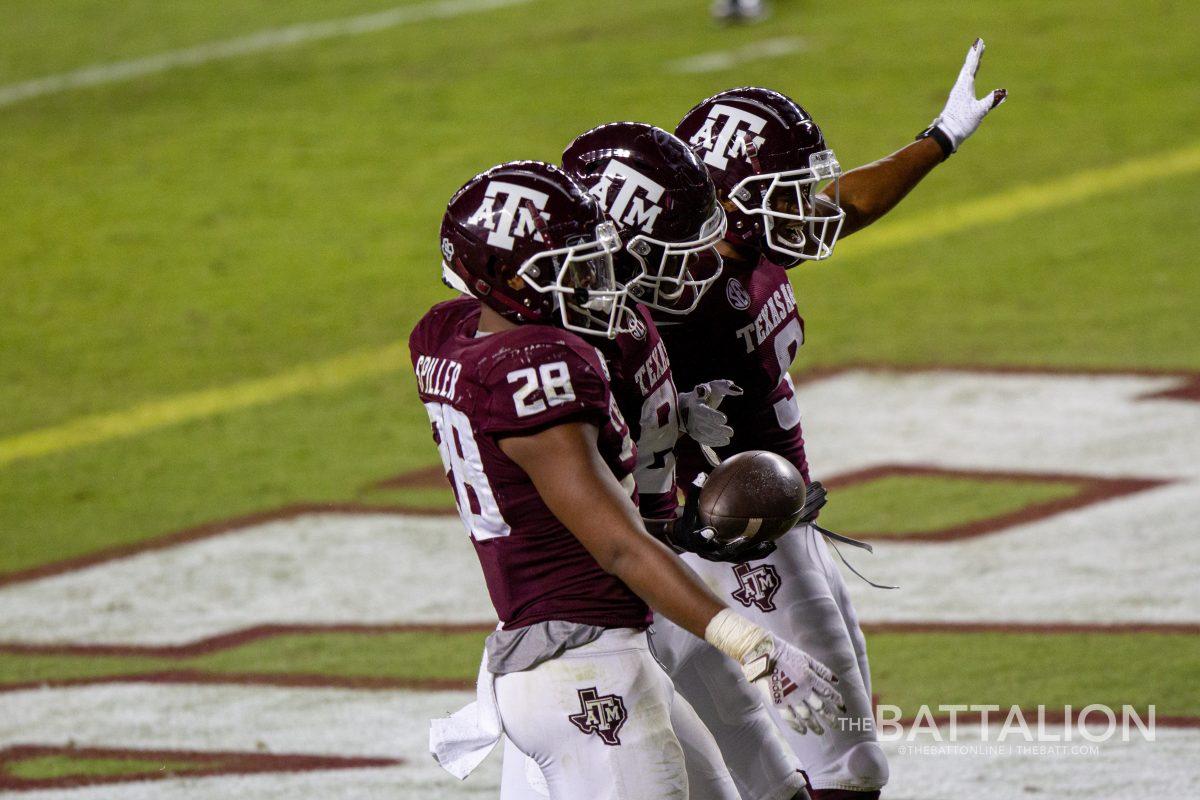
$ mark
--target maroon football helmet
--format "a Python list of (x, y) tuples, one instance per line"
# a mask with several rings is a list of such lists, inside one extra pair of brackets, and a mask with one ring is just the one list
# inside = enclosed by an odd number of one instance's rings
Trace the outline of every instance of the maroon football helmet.
[(618, 260), (618, 279), (627, 284), (633, 297), (652, 308), (675, 314), (688, 314), (720, 273), (721, 261), (714, 247), (725, 234), (725, 214), (717, 200), (715, 188), (703, 164), (683, 142), (665, 130), (644, 123), (620, 122), (599, 126), (576, 137), (563, 152), (563, 167), (602, 205), (618, 229), (625, 246), (624, 257)]
[(612, 337), (634, 322), (626, 303), (626, 289), (615, 280), (613, 257), (621, 248), (620, 236), (597, 202), (560, 168), (538, 161), (514, 161), (497, 166), (471, 179), (450, 199), (441, 227), (443, 280), (452, 288), (475, 297), (511, 321), (552, 324), (575, 332)]
[[(676, 128), (676, 135), (688, 143), (707, 166), (722, 199), (730, 201), (728, 241), (755, 247), (771, 260), (787, 268), (803, 260), (820, 260), (830, 256), (846, 214), (838, 204), (840, 167), (832, 151), (827, 147), (820, 129), (805, 110), (785, 95), (763, 88), (747, 87), (724, 91), (705, 100), (688, 112)], [(827, 181), (832, 188), (832, 200), (819, 191)]]

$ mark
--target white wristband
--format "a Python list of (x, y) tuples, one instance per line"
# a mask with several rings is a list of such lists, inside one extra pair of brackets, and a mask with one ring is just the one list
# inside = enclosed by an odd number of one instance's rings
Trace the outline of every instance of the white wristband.
[(705, 631), (705, 640), (722, 652), (741, 663), (771, 635), (767, 630), (726, 607), (716, 614), (707, 625)]

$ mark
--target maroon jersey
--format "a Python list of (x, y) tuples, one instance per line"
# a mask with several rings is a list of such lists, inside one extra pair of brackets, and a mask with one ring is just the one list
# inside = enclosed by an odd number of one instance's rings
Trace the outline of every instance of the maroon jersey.
[(460, 513), (480, 559), (491, 599), (505, 630), (553, 619), (609, 627), (643, 627), (651, 621), (648, 608), (622, 581), (604, 571), (583, 546), (546, 507), (526, 472), (503, 453), (498, 442), (508, 435), (530, 435), (553, 425), (585, 420), (600, 429), (598, 447), (605, 462), (633, 497), (635, 449), (612, 395), (600, 352), (572, 333), (544, 325), (530, 325), (477, 337), (480, 305), (474, 298), (462, 298), (435, 305), (414, 328), (409, 343), (418, 386)]
[[(722, 273), (693, 312), (685, 317), (656, 316), (678, 387), (687, 392), (700, 383), (723, 378), (732, 380), (744, 389), (743, 397), (726, 397), (720, 407), (727, 415), (735, 434), (729, 447), (718, 449), (722, 458), (749, 449), (764, 449), (787, 457), (808, 481), (808, 469), (794, 388), (787, 371), (804, 339), (804, 328), (785, 269), (764, 259), (756, 264), (726, 260)], [(710, 469), (695, 443), (685, 437), (677, 450), (679, 481), (687, 486), (698, 472)]]
[(635, 307), (640, 325), (635, 325), (633, 331), (619, 334), (614, 340), (601, 343), (600, 348), (607, 361), (614, 396), (636, 444), (637, 454), (635, 476), (641, 514), (645, 519), (658, 520), (674, 519), (677, 506), (674, 451), (679, 434), (678, 399), (666, 348), (648, 309), (640, 305)]

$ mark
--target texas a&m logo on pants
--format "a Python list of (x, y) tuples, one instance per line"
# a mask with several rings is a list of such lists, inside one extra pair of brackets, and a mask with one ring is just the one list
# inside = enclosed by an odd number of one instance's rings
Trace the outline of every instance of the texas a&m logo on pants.
[(747, 564), (738, 564), (733, 567), (733, 571), (738, 580), (739, 588), (730, 595), (745, 607), (757, 606), (761, 611), (768, 612), (776, 610), (773, 599), (780, 586), (780, 577), (775, 567), (769, 564), (754, 566)]
[(568, 720), (585, 734), (597, 734), (605, 744), (615, 746), (620, 745), (618, 734), (627, 719), (622, 697), (614, 694), (599, 696), (595, 687), (577, 690), (582, 711), (578, 714), (569, 715)]

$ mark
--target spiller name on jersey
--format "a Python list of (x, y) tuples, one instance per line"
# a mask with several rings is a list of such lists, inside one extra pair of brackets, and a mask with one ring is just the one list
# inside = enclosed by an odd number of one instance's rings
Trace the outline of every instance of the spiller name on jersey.
[(626, 710), (621, 696), (613, 694), (599, 695), (596, 686), (577, 690), (582, 712), (568, 716), (569, 721), (585, 734), (595, 734), (607, 745), (620, 746), (619, 732), (627, 719)]
[(746, 608), (754, 606), (765, 613), (777, 610), (773, 600), (781, 585), (779, 574), (772, 564), (762, 564), (755, 566), (746, 563), (734, 565), (733, 571), (740, 587), (730, 595)]
[(783, 283), (771, 294), (752, 323), (737, 329), (736, 334), (742, 339), (747, 353), (751, 353), (781, 326), (791, 318), (797, 304), (792, 286), (788, 283)]
[(445, 398), (450, 400), (454, 400), (457, 383), (462, 371), (462, 364), (454, 360), (423, 355), (418, 357), (415, 369), (418, 385), (418, 390), (423, 393)]

